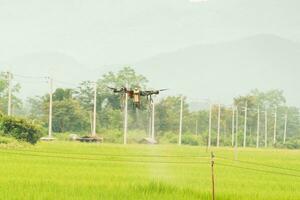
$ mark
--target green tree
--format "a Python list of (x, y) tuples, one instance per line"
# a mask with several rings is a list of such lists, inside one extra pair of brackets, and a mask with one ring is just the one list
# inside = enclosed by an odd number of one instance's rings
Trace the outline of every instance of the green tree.
[[(120, 121), (122, 116), (119, 110), (122, 110), (124, 102), (123, 101), (124, 97), (119, 94), (115, 94), (107, 87), (114, 87), (118, 88), (126, 86), (128, 84), (128, 88), (138, 87), (145, 88), (148, 81), (145, 77), (136, 73), (131, 67), (126, 67), (115, 73), (113, 71), (103, 75), (97, 82), (97, 117), (99, 128), (109, 128), (107, 127), (116, 128), (120, 128), (120, 122), (116, 121)], [(75, 98), (79, 101), (81, 106), (88, 112), (93, 112), (94, 87), (94, 83), (89, 81), (83, 81), (80, 85), (75, 92)], [(129, 112), (129, 120), (136, 118), (135, 112)], [(143, 99), (143, 109), (147, 109), (147, 104), (145, 99)], [(129, 110), (133, 109), (131, 108), (129, 100)], [(112, 114), (112, 116), (108, 115)]]
[[(80, 132), (89, 130), (89, 123), (90, 125), (89, 117), (89, 113), (82, 108), (78, 100), (73, 97), (74, 93), (72, 89), (57, 88), (53, 94), (53, 103), (52, 107), (53, 113), (52, 119), (53, 129), (56, 132), (62, 132), (71, 131)], [(29, 116), (34, 119), (37, 119), (43, 122), (47, 127), (48, 125), (49, 101), (49, 95), (45, 95), (42, 97), (29, 98), (28, 102), (30, 105), (30, 109)]]
[[(273, 143), (272, 142), (274, 129), (275, 118), (274, 117), (275, 111), (277, 114), (277, 125), (276, 129), (278, 141), (283, 141), (283, 135), (285, 116), (286, 112), (288, 115), (288, 133), (290, 138), (299, 134), (299, 109), (292, 107), (286, 106), (286, 100), (281, 90), (272, 90), (264, 92), (260, 91), (256, 89), (252, 91), (247, 95), (238, 97), (234, 99), (235, 104), (239, 110), (240, 119), (240, 123), (243, 124), (244, 120), (245, 105), (247, 101), (248, 106), (247, 121), (247, 131), (249, 139), (248, 141), (248, 145), (254, 145), (255, 141), (257, 126), (257, 110), (260, 106), (260, 112), (261, 116), (260, 127), (262, 133), (265, 128), (264, 123), (265, 118), (262, 116), (267, 112), (268, 114), (268, 128), (269, 132), (268, 136), (269, 144)], [(265, 139), (262, 136), (261, 139)], [(263, 134), (260, 135), (263, 136)]]
[(65, 99), (67, 100), (58, 101), (54, 101), (53, 104), (53, 130), (56, 132), (60, 132), (75, 131), (79, 132), (88, 130), (89, 126), (89, 123), (88, 114), (82, 110), (78, 101), (71, 99)]
[[(176, 133), (178, 132), (179, 128), (179, 121), (181, 101), (181, 97), (179, 96), (171, 96), (162, 100), (158, 103), (156, 107), (157, 125), (158, 131), (159, 129), (162, 133), (169, 131)], [(185, 100), (184, 102), (183, 109), (183, 122), (188, 122), (188, 119), (190, 114), (188, 109), (188, 105)], [(189, 126), (189, 125), (186, 124), (182, 127), (184, 128), (183, 132), (186, 132)]]

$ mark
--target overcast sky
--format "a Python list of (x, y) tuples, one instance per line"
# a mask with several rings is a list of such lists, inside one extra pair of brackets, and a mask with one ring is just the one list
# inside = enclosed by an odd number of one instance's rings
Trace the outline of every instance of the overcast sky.
[(210, 0), (206, 1), (174, 0), (87, 0), (0, 0), (0, 61), (6, 61), (21, 55), (39, 52), (61, 52), (72, 56), (82, 63), (90, 65), (100, 64), (117, 64), (130, 63), (160, 53), (195, 44), (216, 42), (236, 39), (251, 35), (262, 33), (269, 33), (274, 34), (298, 41), (300, 40), (300, 16), (299, 12), (300, 0)]
[[(85, 68), (97, 69), (102, 73), (107, 71), (110, 67), (103, 68), (100, 66), (118, 66), (129, 65), (156, 55), (199, 44), (218, 43), (237, 40), (250, 36), (262, 34), (273, 34), (300, 43), (300, 0), (294, 0), (167, 0), (59, 0), (0, 0), (0, 71), (6, 68), (7, 64), (14, 63), (24, 57), (38, 54), (57, 53), (68, 56)], [(32, 73), (27, 65), (14, 65), (14, 71)], [(81, 74), (84, 78), (84, 69)]]

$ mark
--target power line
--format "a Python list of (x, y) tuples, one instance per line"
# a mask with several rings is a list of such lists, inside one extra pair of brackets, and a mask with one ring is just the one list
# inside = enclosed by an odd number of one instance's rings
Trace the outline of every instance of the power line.
[[(296, 169), (287, 168), (281, 167), (270, 165), (260, 163), (248, 161), (240, 160), (237, 161), (238, 162), (248, 164), (259, 166), (271, 168), (283, 170), (298, 172), (300, 172), (300, 170)], [(235, 161), (236, 162), (235, 160), (223, 157), (217, 157), (220, 159), (232, 161)]]
[(56, 79), (52, 79), (56, 82), (54, 83), (59, 83), (65, 85), (71, 86), (73, 87), (77, 87), (79, 86), (75, 84), (70, 82), (63, 81)]
[(45, 76), (34, 76), (22, 75), (13, 73), (13, 76), (20, 77), (18, 78), (31, 79), (44, 79), (47, 77)]
[[(139, 157), (137, 158), (144, 157), (148, 157), (167, 158), (210, 158), (209, 156), (205, 155), (183, 155), (153, 155), (141, 154), (137, 155), (127, 154), (119, 154), (121, 155), (114, 154), (110, 154), (92, 153), (85, 154), (83, 153), (77, 153), (71, 152), (73, 153), (68, 152), (64, 152), (64, 153), (57, 151), (43, 151), (23, 150), (19, 150), (15, 149), (10, 151), (13, 152), (24, 152), (39, 153), (43, 153), (58, 154), (77, 155), (86, 155), (93, 156), (112, 157)], [(11, 150), (5, 150), (6, 153), (7, 152)], [(0, 152), (4, 152), (4, 151), (0, 151)]]
[(293, 177), (300, 178), (300, 175), (291, 174), (278, 172), (274, 172), (260, 169), (256, 169), (245, 167), (237, 166), (228, 164), (218, 163), (217, 165), (228, 167), (247, 170), (258, 172), (271, 174), (278, 175), (289, 176)]
[[(209, 164), (209, 162), (195, 162), (190, 161), (190, 162), (185, 161), (185, 162), (167, 161), (144, 161), (126, 160), (105, 160), (93, 158), (89, 158), (85, 157), (86, 158), (80, 157), (62, 156), (47, 155), (43, 155), (24, 153), (6, 152), (4, 153), (6, 153), (19, 156), (26, 156), (37, 157), (46, 158), (44, 157), (51, 158), (64, 159), (79, 160), (92, 161), (109, 162), (128, 163), (147, 164), (180, 164), (178, 165), (185, 164), (192, 165), (205, 164)], [(1, 153), (3, 153), (2, 151)]]

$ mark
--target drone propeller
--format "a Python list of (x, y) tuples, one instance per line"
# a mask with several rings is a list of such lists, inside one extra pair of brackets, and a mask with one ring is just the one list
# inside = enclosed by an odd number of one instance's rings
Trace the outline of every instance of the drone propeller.
[(111, 90), (115, 90), (117, 89), (112, 87), (106, 86), (106, 87)]
[(161, 90), (157, 90), (161, 92), (162, 91), (166, 91), (170, 89), (159, 89)]
[(127, 88), (126, 87), (122, 87), (119, 89), (107, 86), (107, 88), (111, 89), (114, 93), (123, 93), (127, 92)]

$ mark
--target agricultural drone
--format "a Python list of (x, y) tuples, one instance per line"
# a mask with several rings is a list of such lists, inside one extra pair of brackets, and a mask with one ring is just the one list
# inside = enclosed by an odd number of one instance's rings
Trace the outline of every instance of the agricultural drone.
[(122, 87), (118, 89), (119, 88), (107, 87), (110, 89), (115, 93), (118, 93), (123, 95), (123, 97), (127, 94), (130, 99), (132, 99), (134, 107), (138, 109), (142, 108), (141, 107), (141, 97), (146, 97), (148, 101), (148, 102), (152, 103), (153, 101), (152, 97), (153, 95), (157, 95), (161, 92), (166, 90), (168, 89), (152, 90), (141, 90), (138, 88), (130, 89), (126, 87)]

